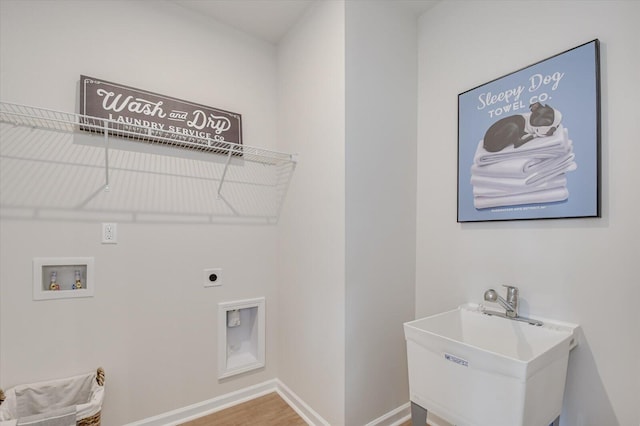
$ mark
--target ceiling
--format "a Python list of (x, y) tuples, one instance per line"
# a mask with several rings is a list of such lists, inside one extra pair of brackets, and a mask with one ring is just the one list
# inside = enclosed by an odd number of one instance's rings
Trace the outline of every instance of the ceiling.
[(173, 2), (198, 13), (215, 19), (242, 31), (272, 43), (276, 44), (301, 16), (314, 0), (173, 0)]
[[(202, 15), (210, 17), (249, 34), (272, 43), (276, 44), (305, 12), (311, 4), (319, 0), (171, 0), (175, 3)], [(434, 5), (439, 0), (383, 0), (403, 5), (417, 15), (422, 13)]]

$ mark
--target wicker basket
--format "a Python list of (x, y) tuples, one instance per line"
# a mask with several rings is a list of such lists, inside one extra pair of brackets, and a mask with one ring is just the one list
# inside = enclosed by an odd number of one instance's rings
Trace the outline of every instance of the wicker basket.
[(101, 416), (101, 412), (99, 412), (92, 416), (91, 416), (78, 420), (77, 421), (77, 426), (100, 426)]
[[(76, 420), (76, 426), (99, 426), (101, 421), (101, 408), (103, 391), (100, 389), (104, 387), (105, 375), (104, 369), (100, 368), (96, 369), (95, 378), (95, 382), (92, 386), (99, 389), (100, 398), (96, 401), (94, 401), (90, 404), (83, 404), (92, 406), (90, 410), (93, 414), (84, 415), (82, 412), (83, 410), (78, 412), (78, 418)], [(2, 411), (5, 407), (1, 405), (6, 402), (11, 403), (10, 399), (15, 397), (15, 393), (10, 390), (5, 394), (0, 388), (0, 425), (3, 424), (3, 420), (18, 420), (13, 418), (5, 419), (2, 418)], [(96, 403), (98, 411), (95, 413), (95, 407)], [(36, 386), (40, 384), (35, 384), (32, 386)]]

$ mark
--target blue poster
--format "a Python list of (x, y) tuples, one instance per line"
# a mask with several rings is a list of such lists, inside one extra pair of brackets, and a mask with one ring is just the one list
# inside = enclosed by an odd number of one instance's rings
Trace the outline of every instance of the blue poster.
[(600, 217), (600, 170), (599, 41), (595, 40), (460, 94), (458, 100), (458, 222), (530, 219)]

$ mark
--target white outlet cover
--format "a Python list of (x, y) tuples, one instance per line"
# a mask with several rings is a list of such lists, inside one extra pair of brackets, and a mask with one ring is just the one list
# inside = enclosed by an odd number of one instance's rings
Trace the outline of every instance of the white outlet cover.
[(203, 277), (204, 287), (215, 287), (222, 286), (222, 268), (208, 268), (203, 270)]
[(117, 244), (117, 223), (102, 223), (102, 238), (101, 242), (104, 244)]

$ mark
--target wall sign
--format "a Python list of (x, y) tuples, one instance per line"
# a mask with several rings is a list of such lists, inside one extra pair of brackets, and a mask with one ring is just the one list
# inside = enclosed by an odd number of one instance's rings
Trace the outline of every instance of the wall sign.
[(241, 114), (205, 106), (94, 78), (80, 75), (80, 114), (110, 120), (109, 127), (114, 129), (112, 134), (118, 134), (118, 130), (136, 133), (148, 132), (150, 140), (153, 136), (168, 138), (178, 141), (201, 143), (205, 140), (242, 144)]
[(460, 94), (458, 98), (458, 222), (558, 218), (600, 217), (600, 113), (599, 40), (594, 40)]

